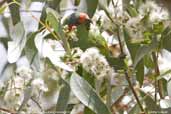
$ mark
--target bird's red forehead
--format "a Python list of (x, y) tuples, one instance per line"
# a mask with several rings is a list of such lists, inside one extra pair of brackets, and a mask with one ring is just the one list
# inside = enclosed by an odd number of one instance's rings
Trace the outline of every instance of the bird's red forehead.
[(85, 13), (80, 13), (79, 17), (79, 21), (80, 23), (84, 23), (88, 18), (89, 20), (89, 16)]

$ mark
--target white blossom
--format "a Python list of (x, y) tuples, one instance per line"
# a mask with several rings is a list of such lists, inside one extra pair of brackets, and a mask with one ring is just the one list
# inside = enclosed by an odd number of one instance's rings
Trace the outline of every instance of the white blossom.
[(38, 79), (34, 79), (32, 82), (32, 85), (34, 89), (39, 90), (46, 92), (48, 91), (48, 89), (45, 83), (44, 84), (44, 80), (40, 78), (36, 78)]
[(32, 74), (33, 76), (32, 72), (33, 73), (31, 69), (27, 67), (23, 66), (20, 67), (18, 67), (16, 71), (16, 74), (23, 79), (23, 80), (28, 82), (29, 81), (33, 78)]
[(106, 59), (103, 55), (101, 55), (98, 49), (93, 47), (94, 48), (90, 48), (85, 51), (81, 56), (80, 60), (84, 69), (88, 72), (92, 73), (95, 76), (97, 76), (97, 78), (102, 78), (106, 76), (111, 76), (115, 73), (114, 72), (113, 68), (110, 67)]
[(169, 18), (169, 14), (168, 11), (161, 6), (160, 6), (156, 3), (153, 1), (146, 1), (146, 3), (142, 4), (138, 11), (139, 11), (139, 15), (140, 14), (143, 16), (147, 14), (147, 12), (150, 12), (150, 21), (154, 22), (157, 21), (165, 20)]

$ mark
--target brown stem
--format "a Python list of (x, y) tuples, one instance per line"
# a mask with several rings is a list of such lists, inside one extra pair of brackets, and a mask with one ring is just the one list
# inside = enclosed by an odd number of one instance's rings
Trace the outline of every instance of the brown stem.
[(32, 96), (31, 99), (38, 107), (39, 107), (42, 112), (43, 110), (41, 106)]
[(117, 35), (118, 39), (121, 52), (121, 55), (126, 55), (124, 53), (122, 44), (120, 34), (120, 28), (121, 27), (117, 26)]
[(143, 107), (140, 101), (136, 92), (137, 91), (135, 91), (130, 79), (127, 71), (125, 71), (125, 76), (131, 90), (140, 108), (142, 112), (145, 112)]
[(7, 1), (5, 0), (4, 0), (0, 2), (0, 7)]
[[(141, 103), (135, 90), (132, 84), (128, 74), (127, 70), (125, 70), (125, 76), (131, 90), (140, 108), (143, 113), (145, 112), (143, 107)], [(120, 29), (118, 25), (117, 28), (118, 26), (117, 30), (117, 34), (120, 47), (121, 51), (121, 55), (123, 56), (124, 55), (125, 57), (125, 54), (123, 50), (123, 46), (122, 46), (120, 34)], [(124, 58), (123, 57), (123, 59), (124, 59)]]
[(15, 114), (17, 113), (8, 109), (2, 108), (0, 106), (0, 111), (6, 112), (11, 114)]
[[(113, 21), (112, 17), (111, 17), (109, 12), (107, 10), (104, 5), (99, 2), (99, 5), (104, 11), (112, 23), (113, 24), (117, 27), (117, 35), (119, 43), (119, 44), (121, 51), (121, 59), (125, 59), (125, 53), (124, 53), (122, 44), (120, 34), (120, 26)], [(130, 89), (131, 87), (131, 91), (132, 91), (135, 98), (142, 112), (145, 113), (142, 105), (141, 104), (137, 94), (134, 89), (132, 84), (129, 78), (129, 76), (127, 70), (125, 70), (125, 75), (126, 79), (128, 82)]]
[(160, 74), (159, 66), (158, 65), (158, 57), (155, 52), (152, 52), (152, 55), (155, 67), (155, 101), (157, 101), (157, 88), (160, 96), (160, 98), (164, 99), (162, 98), (164, 98), (163, 91), (163, 87), (162, 80), (158, 80), (157, 82), (157, 78)]

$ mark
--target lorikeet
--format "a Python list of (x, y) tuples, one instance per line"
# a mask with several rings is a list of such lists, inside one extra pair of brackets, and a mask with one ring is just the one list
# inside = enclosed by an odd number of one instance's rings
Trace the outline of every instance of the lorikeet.
[(66, 17), (65, 18), (63, 22), (63, 25), (68, 25), (69, 29), (69, 31), (73, 30), (75, 28), (79, 25), (81, 24), (85, 24), (88, 29), (91, 22), (91, 19), (89, 17), (86, 13), (78, 12), (74, 12), (76, 13), (72, 13)]

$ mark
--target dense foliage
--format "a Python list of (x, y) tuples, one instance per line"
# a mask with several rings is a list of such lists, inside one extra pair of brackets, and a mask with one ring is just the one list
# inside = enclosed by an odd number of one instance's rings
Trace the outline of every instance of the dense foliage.
[[(169, 9), (167, 3), (162, 4), (158, 1), (148, 0), (1, 0), (0, 3), (0, 64), (0, 113), (7, 113), (16, 114), (14, 113), (29, 114), (35, 113), (42, 114), (50, 113), (63, 114), (131, 114), (171, 114), (171, 64), (169, 60), (171, 56), (171, 31)], [(64, 23), (72, 12), (82, 12), (87, 13), (93, 23), (83, 23), (70, 30), (67, 24)]]

